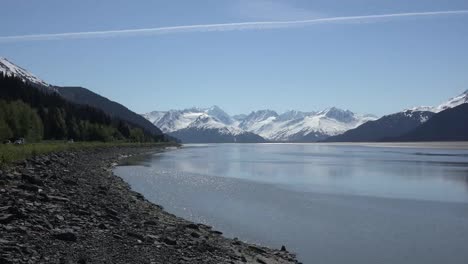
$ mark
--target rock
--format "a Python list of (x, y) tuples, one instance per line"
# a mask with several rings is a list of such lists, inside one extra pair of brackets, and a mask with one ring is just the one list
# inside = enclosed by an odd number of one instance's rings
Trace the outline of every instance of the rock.
[(177, 245), (177, 241), (174, 239), (169, 237), (165, 237), (167, 238), (164, 238), (163, 242), (168, 245)]
[(70, 200), (68, 198), (57, 196), (46, 195), (49, 200), (54, 201), (65, 202), (69, 202)]
[(0, 256), (0, 263), (5, 264), (9, 264), (13, 262), (10, 261), (4, 257)]
[(64, 221), (64, 217), (60, 215), (57, 215), (55, 216), (57, 220), (62, 221)]
[(122, 236), (117, 234), (113, 234), (113, 237), (117, 239), (121, 239), (120, 240), (124, 238)]
[(80, 257), (77, 262), (77, 264), (86, 264), (87, 262), (86, 258), (82, 257)]
[(65, 179), (64, 182), (67, 186), (68, 185), (75, 186), (79, 184), (76, 182), (76, 181), (68, 179)]
[(18, 186), (19, 189), (22, 189), (27, 191), (36, 192), (39, 190), (39, 187), (35, 185), (29, 184), (23, 184)]
[(144, 236), (140, 234), (133, 232), (129, 231), (128, 233), (127, 231), (127, 235), (131, 237), (135, 238), (139, 240), (144, 240)]
[(0, 207), (0, 212), (10, 211), (12, 207), (13, 206), (4, 206)]
[(116, 222), (120, 222), (122, 220), (120, 218), (114, 215), (108, 214), (107, 217), (112, 220)]
[(191, 223), (189, 225), (188, 223), (185, 227), (189, 229), (199, 230), (199, 226), (197, 224)]
[(159, 240), (160, 237), (156, 235), (148, 234), (145, 236), (145, 240), (148, 241), (153, 241), (151, 242)]
[(129, 185), (119, 177), (113, 176), (108, 166), (121, 154), (139, 154), (144, 147), (108, 147), (78, 150), (72, 150), (36, 157), (27, 163), (28, 167), (18, 166), (6, 169), (0, 177), (4, 184), (0, 186), (0, 217), (5, 224), (0, 223), (0, 263), (65, 263), (69, 264), (104, 263), (124, 264), (129, 263), (229, 263), (256, 262), (257, 258), (269, 264), (290, 264), (297, 263), (294, 255), (286, 251), (275, 250), (254, 247), (249, 249), (249, 245), (235, 239), (231, 240), (220, 236), (221, 232), (215, 231), (209, 226), (191, 223), (164, 211), (161, 206), (150, 203), (141, 195), (131, 190)]
[(154, 226), (157, 225), (157, 222), (152, 220), (147, 220), (149, 221), (144, 221), (143, 224), (146, 225), (150, 225)]
[(190, 233), (191, 236), (195, 238), (199, 238), (200, 236), (200, 234), (196, 232), (194, 232)]
[(0, 224), (7, 224), (14, 220), (15, 216), (12, 214), (2, 214), (4, 215), (0, 215)]
[(99, 188), (98, 189), (103, 191), (107, 191), (110, 189), (108, 188), (110, 187), (101, 185), (97, 187)]
[(8, 245), (13, 245), (16, 243), (14, 242), (3, 239), (0, 238), (0, 244), (2, 247)]
[(77, 237), (75, 233), (73, 231), (69, 230), (57, 230), (55, 234), (53, 234), (53, 237), (60, 240), (64, 241), (75, 242), (77, 241)]
[(22, 174), (22, 180), (31, 184), (33, 184), (43, 186), (43, 181), (40, 179), (34, 176), (26, 174)]
[(117, 216), (118, 214), (119, 213), (115, 210), (109, 208), (105, 208), (106, 213), (113, 216)]
[(137, 192), (133, 192), (134, 196), (139, 200), (140, 200), (144, 201), (145, 199), (143, 195)]
[(266, 251), (265, 250), (253, 245), (249, 245), (249, 247), (248, 248), (253, 251), (260, 254), (266, 254)]

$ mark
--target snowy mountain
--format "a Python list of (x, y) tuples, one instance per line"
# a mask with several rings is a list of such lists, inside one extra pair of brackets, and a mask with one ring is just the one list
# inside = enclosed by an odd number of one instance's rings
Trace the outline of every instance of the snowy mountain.
[(255, 134), (271, 141), (317, 141), (335, 135), (339, 134), (356, 127), (368, 121), (377, 119), (372, 115), (361, 116), (347, 110), (342, 110), (334, 107), (318, 112), (302, 112), (293, 110), (280, 114), (272, 110), (264, 110), (254, 111), (247, 115), (242, 115), (230, 116), (216, 105), (210, 108), (193, 108), (182, 110), (172, 110), (164, 112), (156, 111), (142, 115), (167, 133), (171, 133), (176, 137), (177, 132), (183, 130), (187, 133), (186, 129), (190, 129), (192, 133), (199, 133), (206, 130), (215, 129), (220, 134), (227, 134), (236, 136), (247, 133)]
[(419, 135), (423, 133), (417, 129), (420, 127), (426, 127), (422, 126), (435, 115), (446, 110), (454, 108), (468, 102), (468, 90), (463, 93), (437, 106), (424, 106), (416, 107), (392, 114), (384, 116), (377, 120), (366, 123), (354, 129), (349, 130), (342, 134), (324, 139), (328, 142), (368, 142), (385, 140), (396, 139), (414, 130), (418, 130)]
[(202, 114), (187, 127), (173, 132), (172, 135), (178, 138), (183, 142), (190, 143), (257, 143), (266, 142), (263, 138), (253, 133), (248, 132), (241, 129), (240, 128), (223, 123), (230, 120), (230, 118), (226, 120), (220, 120), (213, 116), (209, 115), (208, 112)]
[(434, 113), (438, 113), (447, 109), (453, 108), (460, 105), (464, 103), (468, 103), (468, 90), (466, 90), (466, 91), (459, 95), (450, 99), (447, 101), (437, 106), (423, 106), (415, 107), (408, 110), (415, 111), (429, 111)]
[(257, 134), (267, 139), (274, 141), (316, 141), (334, 135), (339, 134), (356, 127), (365, 122), (376, 119), (374, 116), (359, 116), (348, 110), (343, 110), (334, 107), (318, 112), (304, 112), (292, 110), (284, 113), (280, 115), (271, 110), (262, 110), (253, 112), (243, 119), (239, 125), (240, 128)]
[(429, 120), (409, 132), (394, 138), (387, 138), (383, 141), (458, 141), (468, 141), (468, 104), (464, 103), (454, 107), (448, 107), (447, 109), (434, 114)]
[(192, 108), (181, 110), (155, 111), (142, 115), (165, 132), (170, 134), (178, 138), (187, 143), (212, 142), (264, 142), (265, 140), (259, 136), (244, 130), (238, 127), (239, 122), (225, 112), (217, 106), (207, 108)]
[(112, 101), (107, 98), (82, 87), (59, 87), (47, 83), (28, 71), (18, 66), (4, 58), (0, 57), (0, 73), (10, 77), (13, 76), (32, 86), (48, 93), (51, 92), (56, 93), (68, 101), (78, 105), (86, 105), (101, 110), (110, 117), (114, 117), (120, 120), (125, 121), (142, 129), (152, 135), (161, 135), (162, 132), (150, 122), (146, 119), (117, 102)]
[(406, 133), (416, 128), (431, 118), (435, 113), (428, 111), (420, 111), (406, 110), (404, 111), (384, 116), (378, 120), (367, 122), (356, 128), (349, 130), (342, 134), (326, 138), (324, 141), (329, 142), (372, 142), (379, 141), (386, 138), (394, 138)]
[(6, 75), (7, 76), (14, 76), (23, 80), (24, 82), (28, 82), (39, 87), (49, 89), (52, 91), (57, 91), (54, 87), (47, 83), (28, 71), (22, 68), (7, 60), (6, 58), (0, 57), (0, 72)]

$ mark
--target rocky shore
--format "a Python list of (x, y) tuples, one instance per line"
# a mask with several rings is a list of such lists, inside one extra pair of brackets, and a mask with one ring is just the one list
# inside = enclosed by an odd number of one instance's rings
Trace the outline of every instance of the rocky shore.
[(48, 154), (26, 160), (0, 171), (0, 263), (148, 263), (298, 263), (294, 255), (284, 248), (276, 250), (244, 243), (236, 239), (224, 238), (221, 233), (208, 226), (187, 221), (166, 212), (159, 206), (149, 202), (140, 194), (130, 190), (129, 185), (120, 178), (112, 174), (112, 165), (119, 161), (123, 156), (147, 153), (156, 149), (137, 147), (109, 147)]

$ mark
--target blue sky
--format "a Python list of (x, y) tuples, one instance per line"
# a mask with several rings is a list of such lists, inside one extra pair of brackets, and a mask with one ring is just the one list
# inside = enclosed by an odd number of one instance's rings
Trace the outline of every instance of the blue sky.
[[(203, 32), (199, 30), (149, 35), (133, 34), (117, 37), (109, 37), (48, 40), (0, 41), (0, 55), (29, 70), (50, 83), (59, 85), (82, 86), (119, 102), (140, 113), (156, 110), (176, 109), (189, 107), (218, 105), (231, 114), (243, 113), (266, 108), (281, 111), (292, 109), (308, 111), (334, 106), (362, 113), (386, 114), (417, 105), (435, 105), (468, 89), (468, 14), (460, 14), (374, 19), (305, 25), (295, 27), (230, 30)], [(276, 0), (125, 1), (121, 0), (42, 1), (2, 1), (0, 37), (24, 35), (116, 30), (243, 22), (304, 20), (321, 18), (455, 10), (468, 10), (468, 1), (422, 0), (403, 1), (351, 0), (342, 1)]]

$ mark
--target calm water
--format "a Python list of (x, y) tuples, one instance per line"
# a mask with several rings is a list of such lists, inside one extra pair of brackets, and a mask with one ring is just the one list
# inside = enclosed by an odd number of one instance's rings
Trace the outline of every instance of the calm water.
[(311, 144), (215, 144), (211, 145), (187, 145), (180, 149), (155, 154), (134, 165), (116, 167), (115, 173), (128, 181), (135, 190), (144, 194), (149, 200), (162, 205), (170, 212), (187, 219), (211, 225), (229, 236), (264, 245), (278, 247), (285, 244), (289, 250), (296, 252), (303, 263), (425, 263), (468, 263), (468, 149), (445, 148), (442, 144), (433, 149), (419, 145), (403, 146), (399, 145)]

